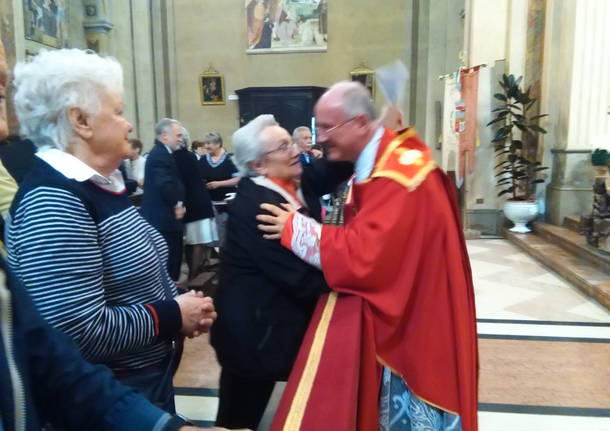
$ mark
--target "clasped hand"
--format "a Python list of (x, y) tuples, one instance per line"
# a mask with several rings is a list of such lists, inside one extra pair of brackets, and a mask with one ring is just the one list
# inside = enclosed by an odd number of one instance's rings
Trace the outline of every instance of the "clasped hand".
[(196, 292), (192, 290), (175, 298), (179, 306), (182, 319), (182, 324), (181, 333), (190, 338), (196, 337), (209, 331), (217, 316), (212, 298), (204, 296), (202, 292)]

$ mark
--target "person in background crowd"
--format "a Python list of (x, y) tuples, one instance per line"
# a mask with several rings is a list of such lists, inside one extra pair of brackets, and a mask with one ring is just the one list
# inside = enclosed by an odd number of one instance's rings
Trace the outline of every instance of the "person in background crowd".
[(217, 228), (214, 219), (210, 195), (205, 185), (201, 166), (194, 153), (188, 151), (190, 140), (187, 129), (183, 128), (182, 133), (183, 137), (181, 147), (173, 153), (179, 175), (185, 188), (185, 203), (186, 212), (183, 220), (185, 224), (185, 252), (189, 269), (189, 280), (195, 278), (209, 260), (212, 246), (218, 242)]
[(224, 246), (225, 228), (227, 216), (226, 211), (226, 203), (227, 193), (235, 193), (237, 184), (239, 180), (239, 175), (229, 153), (224, 149), (221, 135), (216, 132), (207, 132), (203, 138), (204, 144), (207, 154), (201, 157), (200, 162), (203, 169), (203, 174), (214, 205), (215, 217), (216, 219), (220, 246)]
[(129, 141), (131, 151), (128, 158), (123, 162), (127, 173), (128, 178), (137, 182), (139, 188), (139, 192), (141, 193), (144, 182), (145, 169), (146, 159), (141, 155), (143, 148), (142, 142), (136, 138), (130, 138)]
[(22, 135), (32, 140), (38, 149), (33, 166), (21, 183), (10, 210), (6, 234), (9, 265), (47, 321), (74, 340), (87, 360), (106, 365), (125, 383), (138, 389), (153, 402), (167, 411), (173, 412), (174, 406), (171, 369), (174, 362), (174, 342), (183, 335), (194, 336), (208, 330), (216, 316), (212, 299), (200, 297), (193, 292), (178, 296), (174, 285), (166, 270), (167, 246), (156, 230), (145, 221), (129, 201), (121, 175), (117, 169), (130, 150), (127, 139), (132, 127), (122, 114), (123, 74), (118, 61), (77, 49), (43, 51), (31, 61), (17, 64), (15, 71), (15, 106)]
[(172, 153), (179, 148), (183, 138), (182, 133), (182, 125), (174, 119), (164, 118), (158, 122), (155, 128), (156, 138), (155, 143), (146, 160), (145, 171), (145, 185), (141, 208), (142, 214), (147, 221), (161, 233), (169, 247), (168, 272), (173, 281), (179, 280), (183, 249), (183, 235), (184, 225), (182, 221), (186, 210), (184, 206), (185, 192)]
[(300, 152), (299, 159), (303, 165), (310, 163), (311, 159), (316, 158), (321, 158), (323, 155), (322, 151), (313, 148), (312, 141), (312, 135), (311, 130), (305, 126), (301, 126), (294, 129), (293, 134), (293, 139), (297, 147)]
[(198, 160), (199, 160), (204, 156), (208, 153), (207, 152), (205, 148), (205, 142), (196, 140), (192, 142), (191, 147), (191, 151), (196, 155), (197, 159)]

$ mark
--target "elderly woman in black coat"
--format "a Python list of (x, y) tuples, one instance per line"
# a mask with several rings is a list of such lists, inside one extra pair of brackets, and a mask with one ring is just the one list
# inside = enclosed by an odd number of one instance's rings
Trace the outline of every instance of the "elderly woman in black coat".
[(216, 424), (227, 428), (240, 427), (257, 428), (276, 381), (287, 380), (318, 297), (327, 289), (322, 273), (297, 258), (277, 241), (265, 240), (257, 227), (256, 217), (262, 203), (288, 203), (320, 221), (321, 215), (319, 196), (326, 193), (351, 173), (351, 165), (340, 164), (329, 169), (329, 163), (324, 159), (304, 172), (299, 160), (299, 152), (287, 131), (279, 126), (271, 115), (261, 115), (233, 134), (233, 147), (236, 163), (242, 177), (234, 200), (229, 204), (226, 246), (221, 255), (221, 264), (216, 302), (218, 317), (212, 332), (211, 340), (222, 368), (219, 395), (219, 407)]
[(195, 154), (187, 149), (190, 145), (190, 135), (183, 126), (182, 131), (183, 140), (179, 149), (173, 152), (173, 155), (180, 178), (185, 188), (185, 199), (184, 203), (186, 210), (183, 220), (185, 224), (185, 251), (189, 272), (188, 279), (191, 280), (197, 276), (203, 265), (209, 262), (212, 247), (216, 245), (218, 241), (217, 227), (214, 218), (210, 194), (206, 187), (203, 172)]

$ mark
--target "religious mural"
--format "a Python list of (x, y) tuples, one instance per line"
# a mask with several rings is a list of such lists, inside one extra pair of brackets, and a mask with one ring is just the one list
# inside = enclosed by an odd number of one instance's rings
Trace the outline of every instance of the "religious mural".
[(25, 35), (26, 39), (41, 43), (56, 48), (61, 48), (66, 46), (68, 35), (67, 8), (65, 0), (23, 0), (24, 21)]
[(248, 53), (311, 51), (325, 51), (327, 47), (327, 0), (245, 0), (248, 42)]

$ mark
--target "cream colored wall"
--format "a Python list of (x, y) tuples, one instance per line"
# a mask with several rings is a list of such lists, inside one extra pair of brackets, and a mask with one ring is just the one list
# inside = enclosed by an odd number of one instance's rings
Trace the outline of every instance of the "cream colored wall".
[(510, 0), (471, 0), (471, 17), (469, 54), (470, 64), (474, 65), (479, 64), (492, 64), (497, 60), (506, 59), (507, 24)]
[(471, 29), (468, 48), (469, 52), (470, 65), (487, 64), (487, 68), (481, 70), (479, 77), (478, 112), (477, 121), (479, 145), (476, 149), (476, 162), (474, 174), (467, 179), (466, 186), (467, 191), (466, 200), (468, 209), (479, 210), (501, 209), (505, 199), (497, 197), (496, 181), (492, 167), (497, 164), (491, 143), (494, 130), (486, 125), (493, 117), (490, 112), (498, 102), (492, 97), (494, 93), (501, 91), (498, 83), (503, 73), (511, 73), (518, 77), (525, 74), (528, 0), (471, 0)]
[[(328, 24), (329, 28), (328, 52), (324, 53), (246, 54), (245, 10), (243, 0), (223, 0), (221, 4), (213, 0), (182, 0), (174, 2), (174, 20), (176, 56), (176, 74), (175, 78), (178, 100), (178, 111), (176, 116), (189, 130), (193, 139), (200, 138), (205, 131), (218, 130), (230, 146), (230, 136), (238, 126), (238, 102), (228, 100), (226, 105), (201, 106), (198, 76), (211, 64), (224, 76), (227, 96), (237, 89), (254, 86), (328, 86), (337, 81), (349, 78), (349, 71), (362, 63), (371, 69), (398, 58), (403, 58), (407, 50), (405, 32), (406, 1), (402, 0), (385, 0), (381, 9), (379, 3), (368, 0), (333, 0), (329, 2)], [(378, 92), (376, 99), (379, 106), (383, 97)]]

